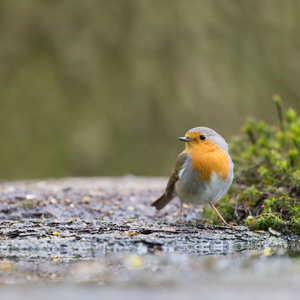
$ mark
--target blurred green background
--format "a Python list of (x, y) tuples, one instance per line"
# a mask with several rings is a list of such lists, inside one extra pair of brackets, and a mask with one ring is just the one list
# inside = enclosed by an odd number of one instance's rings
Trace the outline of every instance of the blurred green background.
[(118, 1), (74, 0), (56, 1), (1, 1), (0, 2), (0, 128), (1, 136), (0, 159), (0, 179), (34, 178), (72, 176), (101, 176), (126, 174), (168, 176), (178, 154), (185, 146), (176, 139), (192, 127), (201, 125), (211, 127), (228, 139), (238, 133), (247, 116), (264, 119), (268, 122), (277, 123), (276, 111), (271, 99), (275, 92), (282, 96), (285, 108), (291, 106), (300, 111), (300, 1), (291, 0), (181, 1), (172, 0), (158, 1), (134, 0)]

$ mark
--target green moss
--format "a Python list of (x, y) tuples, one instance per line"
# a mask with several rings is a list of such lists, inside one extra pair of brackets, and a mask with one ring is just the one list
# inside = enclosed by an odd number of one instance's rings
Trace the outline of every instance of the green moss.
[[(282, 109), (282, 103), (279, 96), (275, 95), (273, 99), (276, 106), (279, 119), (279, 126), (271, 126), (262, 121), (257, 121), (252, 118), (248, 120), (246, 124), (242, 129), (244, 135), (234, 138), (230, 144), (230, 153), (235, 165), (235, 178), (233, 187), (230, 189), (225, 199), (218, 203), (218, 210), (227, 221), (247, 225), (254, 230), (268, 230), (269, 227), (287, 234), (293, 233), (300, 234), (300, 119), (295, 110), (289, 109), (284, 113)], [(219, 224), (219, 220), (215, 214), (211, 209), (205, 208), (203, 214), (205, 221), (212, 224)]]

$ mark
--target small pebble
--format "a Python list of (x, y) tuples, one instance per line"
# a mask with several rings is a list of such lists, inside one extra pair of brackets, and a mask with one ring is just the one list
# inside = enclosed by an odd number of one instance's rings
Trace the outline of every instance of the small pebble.
[(14, 191), (16, 190), (14, 186), (9, 186), (2, 191), (4, 193), (2, 194), (7, 194), (12, 192), (16, 192)]
[(57, 204), (58, 201), (56, 200), (58, 199), (52, 198), (50, 200), (51, 205), (52, 204)]
[(129, 199), (129, 201), (134, 202), (136, 201), (136, 197), (132, 196), (130, 196)]
[(69, 199), (65, 199), (65, 203), (68, 205), (71, 204), (71, 200)]
[(90, 198), (88, 197), (83, 197), (81, 201), (83, 203), (89, 203), (90, 202)]

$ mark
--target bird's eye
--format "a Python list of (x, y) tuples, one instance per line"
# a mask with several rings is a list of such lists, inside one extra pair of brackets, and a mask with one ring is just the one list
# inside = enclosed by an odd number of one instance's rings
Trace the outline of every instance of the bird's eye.
[(202, 134), (202, 136), (201, 134), (199, 138), (201, 139), (199, 140), (205, 140), (206, 139), (206, 135)]

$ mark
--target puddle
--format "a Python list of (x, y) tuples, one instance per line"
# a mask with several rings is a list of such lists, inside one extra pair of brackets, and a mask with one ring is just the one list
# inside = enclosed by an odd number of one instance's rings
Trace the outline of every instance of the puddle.
[(156, 250), (152, 253), (139, 254), (130, 252), (98, 255), (97, 252), (91, 259), (63, 255), (55, 257), (49, 253), (49, 257), (33, 254), (27, 257), (14, 255), (10, 256), (1, 256), (0, 266), (1, 290), (1, 299), (36, 299), (42, 297), (42, 299), (82, 299), (94, 299), (100, 297), (108, 297), (112, 299), (148, 299), (155, 297), (155, 299), (183, 299), (187, 297), (204, 297), (208, 299), (216, 299), (222, 295), (223, 299), (252, 299), (255, 293), (257, 299), (271, 298), (276, 300), (285, 295), (284, 299), (292, 299), (299, 294), (300, 270), (300, 259), (295, 257), (292, 253), (299, 253), (299, 245), (291, 253), (287, 247), (282, 253), (281, 248), (267, 257), (263, 251), (253, 250), (246, 250), (225, 255), (220, 254), (204, 255), (197, 256), (183, 253)]
[[(125, 277), (132, 283), (146, 275), (160, 273), (164, 274), (166, 280), (177, 281), (183, 279), (174, 279), (172, 274), (182, 268), (186, 272), (194, 272), (199, 268), (209, 270), (208, 266), (214, 269), (219, 267), (215, 264), (221, 262), (226, 265), (229, 271), (234, 265), (234, 271), (256, 263), (264, 264), (267, 269), (269, 263), (284, 261), (288, 266), (292, 266), (290, 261), (300, 261), (300, 244), (297, 238), (278, 237), (270, 236), (269, 233), (261, 234), (250, 232), (244, 227), (238, 227), (231, 229), (224, 227), (195, 228), (194, 224), (186, 224), (182, 227), (176, 224), (156, 223), (150, 224), (138, 221), (106, 222), (100, 220), (88, 221), (58, 221), (25, 220), (21, 222), (15, 221), (7, 221), (1, 222), (2, 239), (0, 245), (0, 283), (6, 283), (76, 281), (80, 282), (88, 281), (97, 282), (105, 275), (105, 283), (115, 283), (116, 278), (123, 281)], [(129, 274), (139, 274), (136, 279), (130, 277)], [(133, 273), (128, 271), (136, 269), (137, 273)], [(59, 235), (53, 235), (53, 231), (59, 233)]]

